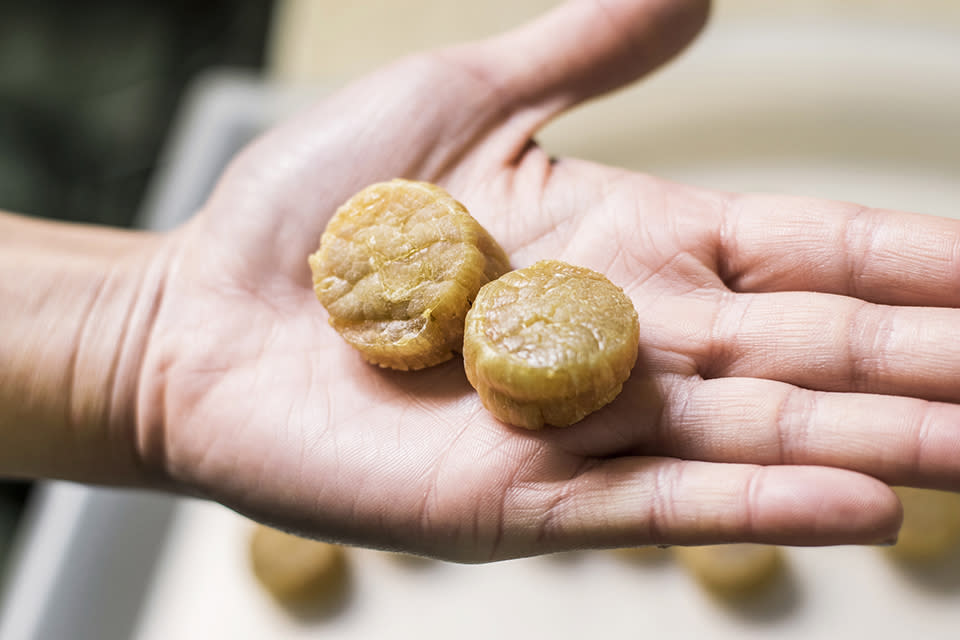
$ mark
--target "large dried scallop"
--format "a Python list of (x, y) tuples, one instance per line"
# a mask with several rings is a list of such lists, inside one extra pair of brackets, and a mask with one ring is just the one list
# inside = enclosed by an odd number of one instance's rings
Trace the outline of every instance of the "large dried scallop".
[(589, 269), (554, 260), (545, 260), (526, 268), (511, 272), (484, 286), (480, 291), (466, 319), (463, 353), (467, 377), (478, 392), (485, 407), (503, 422), (533, 430), (546, 425), (563, 426), (572, 424), (612, 401), (620, 392), (636, 360), (639, 337), (638, 316), (630, 299), (603, 275)]
[(480, 287), (509, 269), (507, 256), (487, 231), (446, 190), (431, 184), (398, 179), (366, 187), (338, 209), (325, 230), (318, 251), (309, 257), (315, 294), (329, 312), (331, 324), (349, 344), (357, 348), (368, 361), (386, 367), (404, 370), (418, 369), (443, 362), (461, 349), (465, 316)]

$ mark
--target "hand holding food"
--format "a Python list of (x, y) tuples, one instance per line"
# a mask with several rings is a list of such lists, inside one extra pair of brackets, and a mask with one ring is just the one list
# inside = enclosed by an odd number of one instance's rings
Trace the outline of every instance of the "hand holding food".
[[(497, 37), (412, 56), (358, 80), (262, 136), (234, 159), (194, 220), (166, 234), (120, 233), (34, 224), (0, 215), (0, 241), (10, 274), (2, 375), (7, 428), (0, 463), (7, 474), (157, 486), (207, 496), (245, 514), (314, 536), (474, 563), (581, 548), (728, 542), (799, 544), (883, 543), (895, 537), (902, 511), (889, 483), (959, 489), (960, 357), (957, 221), (824, 200), (715, 191), (554, 153), (534, 141), (544, 124), (566, 110), (638, 79), (678, 52), (704, 24), (708, 3), (692, 0), (564, 3), (541, 20)], [(456, 361), (429, 367), (457, 353), (469, 309), (484, 284), (504, 274), (507, 256), (523, 267), (548, 257), (601, 273), (636, 305), (644, 365), (631, 371), (620, 397), (573, 429), (511, 429), (485, 408)], [(523, 373), (516, 393), (499, 387), (537, 330), (517, 324), (500, 333), (502, 344), (479, 332), (472, 375), (491, 406), (563, 424), (606, 401), (631, 362), (630, 349), (596, 352), (600, 369), (589, 379)], [(587, 322), (559, 323), (568, 334), (545, 353), (610, 339), (589, 313)], [(370, 183), (380, 185), (331, 223), (331, 241), (314, 256), (317, 289), (304, 264), (337, 208)], [(394, 175), (441, 184), (470, 208), (475, 221), (433, 187), (383, 186)], [(525, 293), (515, 300), (524, 322), (539, 323)], [(379, 365), (421, 371), (395, 374), (367, 364), (344, 338)]]

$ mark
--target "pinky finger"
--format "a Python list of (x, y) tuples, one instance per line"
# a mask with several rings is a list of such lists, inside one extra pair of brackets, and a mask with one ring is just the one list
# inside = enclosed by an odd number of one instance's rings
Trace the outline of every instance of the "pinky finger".
[[(542, 551), (671, 544), (685, 545), (748, 542), (803, 546), (893, 543), (902, 520), (901, 504), (887, 485), (864, 474), (835, 468), (806, 466), (763, 466), (698, 462), (670, 458), (628, 457), (603, 461), (572, 479), (546, 489), (542, 486), (516, 490), (514, 503), (505, 511), (506, 523), (504, 545), (515, 543)], [(497, 555), (526, 555), (523, 549), (500, 548)]]

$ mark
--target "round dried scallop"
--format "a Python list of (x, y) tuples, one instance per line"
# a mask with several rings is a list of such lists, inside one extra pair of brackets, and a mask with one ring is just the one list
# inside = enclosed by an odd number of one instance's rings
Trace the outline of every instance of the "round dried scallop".
[(282, 604), (293, 606), (315, 603), (322, 604), (338, 595), (344, 588), (346, 576), (346, 558), (343, 548), (337, 545), (306, 539), (262, 525), (257, 525), (250, 540), (250, 556), (254, 574), (266, 590)]
[(638, 350), (639, 330), (637, 313), (629, 298), (603, 275), (589, 269), (554, 260), (545, 260), (526, 268), (511, 272), (483, 287), (467, 315), (463, 351), (466, 374), (487, 409), (503, 422), (533, 430), (545, 425), (564, 426), (572, 424), (612, 401), (620, 392), (636, 360)]
[(721, 596), (733, 597), (744, 596), (755, 592), (767, 585), (782, 572), (784, 563), (781, 549), (775, 546), (752, 544), (726, 544), (691, 547), (675, 547), (675, 553), (678, 561), (709, 591)]
[(316, 296), (329, 312), (331, 325), (370, 362), (386, 367), (403, 370), (418, 369), (444, 362), (461, 349), (465, 315), (481, 286), (510, 269), (505, 253), (484, 228), (446, 190), (428, 183), (398, 179), (366, 187), (338, 209), (324, 232), (318, 251), (309, 257)]

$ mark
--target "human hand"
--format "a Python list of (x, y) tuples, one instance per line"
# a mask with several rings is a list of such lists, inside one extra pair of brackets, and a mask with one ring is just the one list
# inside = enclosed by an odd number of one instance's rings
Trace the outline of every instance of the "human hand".
[[(710, 192), (569, 158), (554, 159), (530, 141), (540, 126), (564, 109), (639, 77), (676, 53), (702, 26), (707, 3), (696, 0), (612, 0), (572, 2), (530, 26), (499, 38), (405, 59), (365, 78), (260, 139), (234, 161), (200, 215), (166, 240), (167, 274), (137, 380), (137, 443), (146, 464), (189, 492), (200, 493), (263, 520), (310, 535), (467, 561), (484, 561), (583, 547), (752, 541), (786, 544), (878, 543), (896, 537), (900, 506), (885, 482), (960, 489), (960, 349), (949, 338), (960, 314), (960, 223), (825, 201)], [(445, 185), (500, 242), (516, 267), (553, 257), (601, 271), (630, 295), (640, 314), (641, 351), (635, 371), (617, 401), (570, 428), (530, 432), (505, 426), (486, 412), (465, 378), (460, 359), (416, 373), (392, 372), (369, 366), (327, 326), (327, 315), (314, 297), (306, 262), (334, 209), (363, 185), (397, 176)]]

